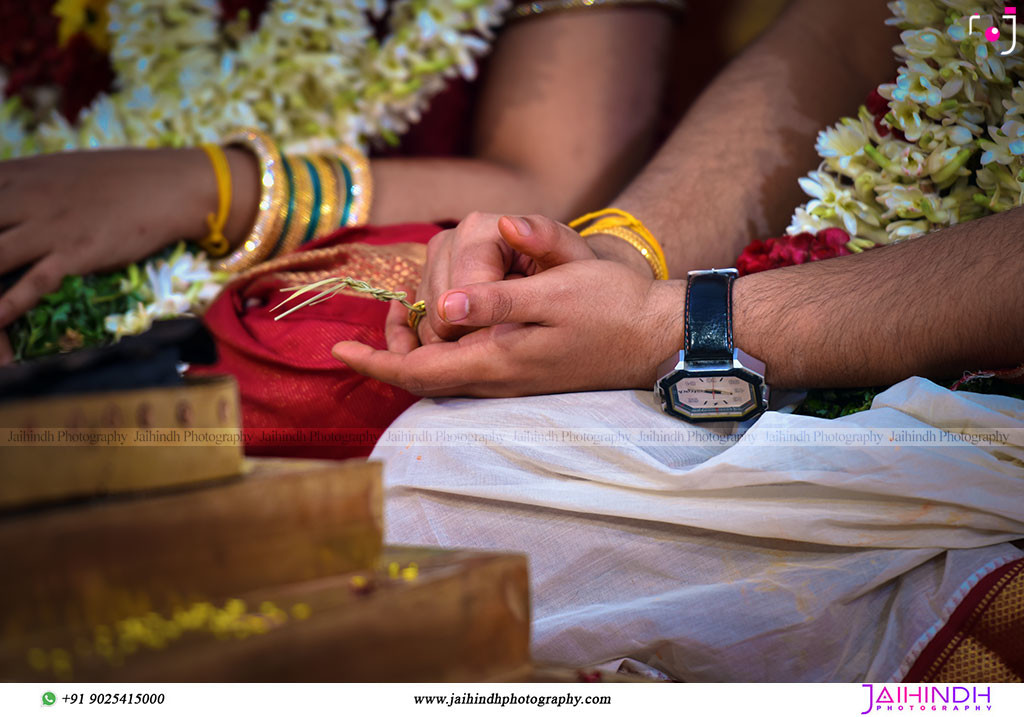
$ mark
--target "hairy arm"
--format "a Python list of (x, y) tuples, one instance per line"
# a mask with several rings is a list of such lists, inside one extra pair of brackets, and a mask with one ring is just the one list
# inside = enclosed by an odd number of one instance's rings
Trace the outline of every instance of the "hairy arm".
[[(734, 288), (734, 343), (767, 363), (768, 381), (775, 386), (814, 387), (881, 385), (917, 375), (946, 380), (965, 370), (1015, 366), (1024, 360), (1024, 208), (862, 254), (757, 274), (739, 279)], [(795, 179), (814, 164), (813, 137), (820, 128), (854, 108), (873, 86), (891, 75), (891, 52), (883, 29), (884, 4), (879, 0), (851, 3), (834, 0), (796, 0), (782, 21), (715, 81), (648, 168), (615, 203), (641, 217), (664, 242), (673, 276), (682, 277), (688, 269), (731, 265), (748, 237), (779, 231), (800, 198)], [(590, 250), (578, 234), (543, 217), (495, 218), (488, 219), (511, 249), (533, 259), (539, 271), (522, 280), (459, 284), (440, 294), (434, 303), (441, 325), (482, 329), (453, 342), (416, 347), (412, 335), (387, 352), (343, 341), (334, 354), (356, 369), (422, 394), (500, 396), (607, 388), (650, 387), (658, 364), (681, 347), (685, 280), (654, 281), (638, 253), (616, 238), (589, 240), (607, 261), (580, 261)]]
[[(896, 75), (892, 47), (899, 38), (883, 24), (888, 12), (884, 0), (794, 0), (776, 23), (716, 78), (680, 123), (663, 148), (614, 203), (641, 218), (664, 246), (671, 276), (683, 276), (691, 269), (731, 266), (749, 239), (782, 233), (795, 207), (805, 199), (796, 180), (819, 163), (814, 148), (816, 133), (842, 116), (853, 112), (874, 87)], [(593, 242), (600, 255), (643, 267), (635, 252), (614, 238), (598, 237)]]
[[(1010, 367), (1024, 361), (1024, 245), (1024, 213), (1021, 209), (871, 252), (750, 275), (734, 285), (734, 337), (736, 345), (767, 363), (767, 381), (773, 386), (809, 388), (892, 384), (915, 374), (945, 380), (965, 370)], [(545, 217), (521, 218), (529, 232), (507, 218), (498, 220), (499, 230), (509, 244), (542, 264), (542, 271), (520, 280), (470, 284), (445, 293), (438, 302), (445, 321), (457, 326), (482, 327), (458, 340), (402, 350), (379, 350), (354, 342), (341, 342), (333, 348), (334, 355), (358, 371), (423, 395), (511, 396), (613, 388), (649, 388), (657, 377), (657, 366), (681, 347), (686, 287), (684, 279), (656, 281), (614, 261), (577, 260), (569, 250), (586, 246), (579, 235)], [(402, 316), (404, 309), (396, 304), (391, 313)], [(400, 330), (413, 342), (411, 328)]]
[(819, 387), (887, 385), (915, 374), (945, 380), (965, 370), (996, 369), (1019, 365), (1024, 359), (1024, 281), (1024, 211), (1019, 210), (952, 227), (911, 241), (850, 256), (755, 274), (738, 280), (734, 288), (734, 325), (736, 344), (767, 363), (769, 383), (782, 386)]

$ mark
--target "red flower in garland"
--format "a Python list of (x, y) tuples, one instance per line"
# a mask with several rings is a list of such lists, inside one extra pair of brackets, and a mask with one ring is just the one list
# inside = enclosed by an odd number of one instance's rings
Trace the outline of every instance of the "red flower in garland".
[(99, 94), (109, 91), (113, 86), (114, 72), (108, 56), (96, 48), (83, 33), (73, 35), (62, 49), (53, 69), (54, 79), (61, 89), (59, 110), (71, 123), (77, 118), (81, 110), (90, 105)]
[[(7, 70), (8, 78), (4, 93), (7, 97), (18, 96), (29, 108), (38, 109), (35, 105), (36, 90), (49, 87), (59, 90), (58, 109), (69, 121), (74, 122), (83, 108), (89, 106), (97, 96), (112, 89), (115, 76), (107, 53), (90, 40), (87, 27), (71, 29), (70, 35), (61, 27), (62, 17), (69, 9), (55, 13), (56, 0), (0, 0), (0, 66)], [(255, 29), (270, 0), (220, 0), (223, 22), (230, 22), (243, 10), (249, 13), (250, 28)]]
[(73, 34), (64, 46), (60, 45), (58, 35), (59, 18), (54, 14), (54, 0), (0, 0), (0, 64), (9, 70), (9, 76), (5, 91), (7, 96), (18, 96), (29, 107), (35, 109), (35, 90), (54, 86), (60, 91), (58, 108), (69, 121), (74, 121), (83, 107), (90, 105), (97, 95), (110, 89), (115, 78), (107, 55), (95, 47), (83, 33)]
[(869, 95), (865, 102), (865, 106), (874, 118), (874, 124), (876, 129), (881, 137), (886, 137), (892, 132), (897, 139), (903, 141), (907, 141), (903, 132), (890, 126), (884, 119), (890, 110), (888, 100), (881, 96), (876, 88)]
[(741, 276), (767, 270), (846, 255), (851, 253), (846, 245), (850, 238), (844, 230), (837, 228), (829, 228), (820, 231), (815, 235), (808, 233), (763, 240), (755, 240), (747, 246), (737, 260), (736, 266)]
[(57, 44), (57, 20), (51, 13), (53, 0), (0, 0), (0, 63), (8, 72), (8, 80), (5, 90), (6, 96), (20, 95), (27, 100), (30, 89), (48, 84), (52, 81), (51, 72), (52, 64), (59, 52)]
[(259, 21), (267, 6), (270, 0), (220, 0), (221, 14), (221, 22), (226, 24), (232, 21), (238, 16), (241, 11), (245, 10), (248, 14), (250, 30), (254, 30), (258, 27)]

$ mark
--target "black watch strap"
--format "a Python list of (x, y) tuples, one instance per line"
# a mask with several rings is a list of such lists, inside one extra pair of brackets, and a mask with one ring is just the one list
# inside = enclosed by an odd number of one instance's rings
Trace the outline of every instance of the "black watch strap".
[(731, 361), (733, 356), (732, 315), (732, 285), (738, 274), (735, 269), (690, 272), (688, 276), (685, 311), (684, 349), (687, 361)]

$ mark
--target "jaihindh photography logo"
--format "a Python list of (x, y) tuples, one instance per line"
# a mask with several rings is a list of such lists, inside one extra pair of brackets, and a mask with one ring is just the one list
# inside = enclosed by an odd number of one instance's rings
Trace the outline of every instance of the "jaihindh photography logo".
[(867, 699), (867, 708), (859, 714), (864, 715), (881, 712), (951, 712), (959, 714), (965, 712), (986, 713), (992, 710), (991, 686), (965, 685), (944, 685), (940, 686), (924, 685), (884, 685), (862, 684), (866, 691), (862, 693)]
[[(983, 32), (986, 40), (994, 44), (1000, 41), (1003, 33), (990, 17), (975, 13), (969, 17), (968, 26), (968, 33), (973, 35), (977, 24), (979, 30)], [(998, 54), (1004, 56), (1009, 55), (1017, 49), (1017, 37), (1016, 6), (1005, 6), (1002, 17), (1004, 24), (1009, 23), (1012, 28), (1010, 35), (1012, 42), (1010, 48)]]

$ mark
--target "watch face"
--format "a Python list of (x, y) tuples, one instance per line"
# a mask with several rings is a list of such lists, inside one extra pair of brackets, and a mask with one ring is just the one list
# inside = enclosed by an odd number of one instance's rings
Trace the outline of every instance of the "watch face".
[(740, 420), (753, 413), (760, 405), (761, 397), (757, 386), (741, 377), (733, 375), (689, 376), (681, 378), (670, 386), (667, 397), (673, 410), (686, 418), (708, 421), (731, 421)]

